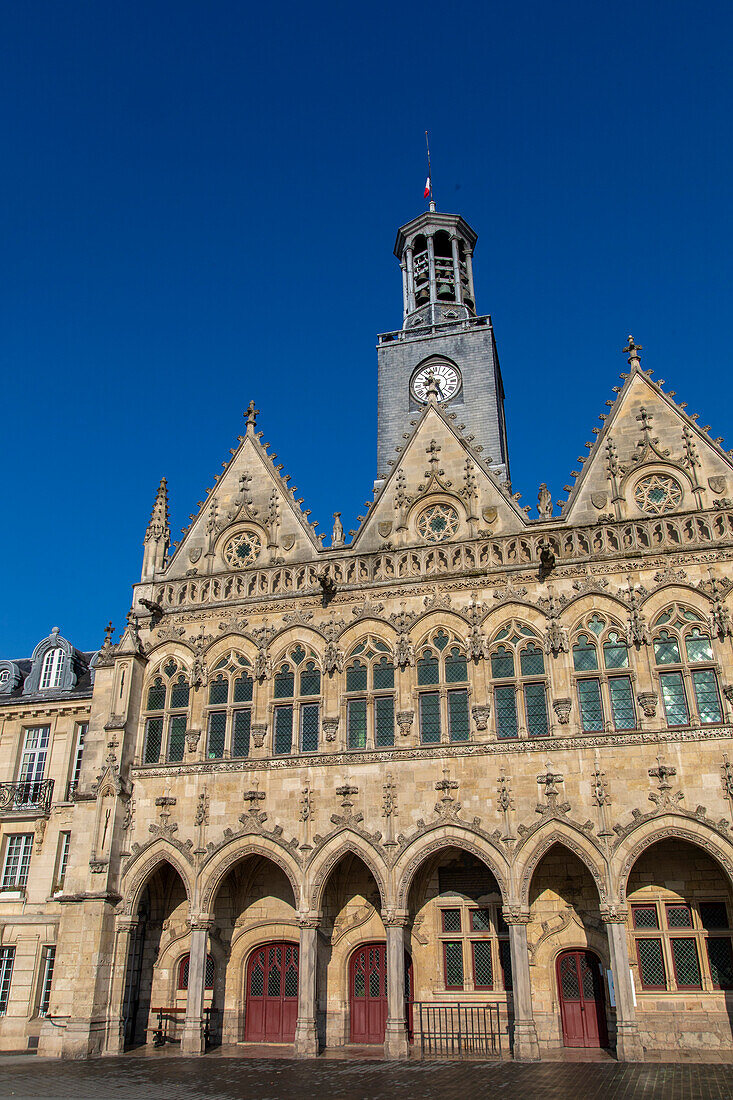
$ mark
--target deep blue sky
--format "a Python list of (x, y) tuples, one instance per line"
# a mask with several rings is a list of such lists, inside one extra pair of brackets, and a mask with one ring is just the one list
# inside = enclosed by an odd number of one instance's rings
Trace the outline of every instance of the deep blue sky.
[(534, 506), (540, 480), (558, 497), (625, 362), (620, 351), (630, 330), (645, 347), (644, 361), (721, 435), (733, 428), (730, 400), (732, 8), (730, 2), (498, 3), (249, 3), (179, 0), (116, 3), (24, 0), (2, 12), (0, 234), (3, 244), (0, 333), (3, 371), (2, 485), (6, 498), (0, 655), (23, 656), (56, 624), (79, 648), (96, 648), (108, 618), (121, 625), (140, 569), (143, 536), (159, 476), (168, 476), (175, 538), (242, 430), (241, 413), (252, 396), (261, 410), (260, 426), (326, 532), (336, 508), (353, 527), (376, 474), (376, 334), (401, 325), (401, 282), (392, 251), (396, 229), (423, 209), (424, 129), (430, 127), (437, 207), (462, 213), (480, 234), (475, 259), (478, 307), (493, 316), (504, 378), (514, 488)]

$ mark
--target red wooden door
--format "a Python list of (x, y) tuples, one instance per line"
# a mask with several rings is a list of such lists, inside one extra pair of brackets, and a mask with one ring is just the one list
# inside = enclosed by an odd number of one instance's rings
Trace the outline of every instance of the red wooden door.
[(267, 944), (255, 950), (250, 957), (247, 971), (245, 1031), (245, 1040), (255, 1042), (275, 1042), (290, 1043), (294, 1041), (298, 1007), (298, 968), (299, 950), (297, 944), (283, 942)]
[(386, 944), (367, 944), (356, 950), (352, 955), (350, 963), (350, 1042), (360, 1044), (375, 1044), (384, 1042), (387, 1016), (387, 991)]
[(568, 1047), (604, 1047), (608, 1046), (604, 992), (599, 961), (593, 953), (581, 949), (562, 953), (557, 960), (557, 972), (564, 1045)]

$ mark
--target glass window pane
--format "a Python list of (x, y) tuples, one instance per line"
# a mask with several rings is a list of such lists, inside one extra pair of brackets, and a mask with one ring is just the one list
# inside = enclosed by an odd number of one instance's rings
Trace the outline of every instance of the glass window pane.
[(282, 670), (274, 676), (274, 698), (291, 698), (294, 694), (294, 672), (286, 670)]
[(445, 677), (447, 683), (465, 682), (468, 678), (466, 657), (456, 648), (453, 648), (445, 659)]
[(657, 929), (659, 926), (657, 909), (654, 904), (649, 906), (632, 906), (632, 912), (634, 927), (638, 929)]
[(160, 757), (163, 732), (163, 718), (153, 718), (146, 721), (146, 730), (144, 754), (144, 763), (157, 763)]
[(170, 706), (175, 709), (188, 707), (189, 703), (189, 686), (184, 677), (179, 677), (177, 681), (171, 686)]
[(511, 952), (510, 945), (508, 940), (499, 940), (499, 957), (500, 967), (502, 972), (503, 988), (508, 991), (512, 990)]
[(446, 988), (451, 988), (462, 989), (464, 984), (463, 971), (463, 946), (461, 941), (456, 942), (448, 942), (444, 943), (444, 952), (445, 984)]
[(612, 716), (615, 729), (635, 729), (636, 721), (631, 680), (629, 677), (611, 677), (608, 682)]
[(179, 762), (183, 760), (185, 747), (185, 735), (187, 724), (187, 717), (184, 713), (180, 715), (175, 715), (170, 719), (169, 730), (168, 753), (168, 760), (172, 762)]
[(670, 941), (674, 963), (675, 975), (678, 986), (683, 986), (687, 988), (701, 988), (701, 977), (696, 942), (694, 937), (672, 937)]
[(367, 691), (367, 666), (359, 661), (354, 661), (352, 665), (347, 669), (346, 676), (346, 691)]
[(300, 713), (301, 721), (301, 752), (314, 752), (318, 750), (319, 719), (319, 704), (306, 704), (302, 705)]
[(629, 664), (628, 648), (625, 642), (619, 638), (617, 634), (611, 634), (603, 646), (604, 662), (607, 669), (627, 668)]
[(520, 657), (521, 676), (533, 676), (544, 675), (544, 656), (542, 650), (536, 645), (531, 643), (522, 650)]
[(582, 727), (584, 731), (598, 731), (604, 728), (600, 686), (600, 682), (594, 678), (585, 680), (579, 680), (577, 685)]
[(380, 696), (375, 699), (375, 707), (376, 743), (377, 747), (394, 746), (394, 696)]
[(491, 657), (491, 670), (492, 678), (498, 679), (502, 678), (506, 678), (514, 676), (514, 657), (512, 652), (501, 645)]
[(475, 909), (471, 911), (471, 930), (475, 932), (492, 931), (492, 926), (490, 916), (490, 910), (486, 909)]
[(440, 701), (438, 693), (425, 693), (420, 695), (419, 709), (420, 713), (420, 728), (421, 742), (425, 744), (439, 743), (441, 738), (440, 713)]
[(366, 698), (349, 699), (347, 706), (347, 730), (348, 748), (361, 749), (366, 748), (367, 723), (367, 709)]
[(700, 721), (704, 724), (719, 723), (723, 720), (718, 691), (716, 675), (712, 669), (692, 670), (693, 687)]
[(666, 974), (663, 956), (661, 939), (655, 938), (645, 938), (636, 940), (637, 954), (642, 987), (647, 988), (653, 988), (666, 989)]
[(470, 737), (468, 694), (466, 690), (456, 690), (448, 692), (449, 741), (454, 742), (468, 741)]
[(223, 757), (225, 744), (226, 726), (226, 720), (227, 716), (225, 711), (209, 713), (208, 724), (207, 758), (212, 759), (219, 759)]
[(669, 635), (666, 631), (662, 631), (658, 638), (654, 639), (654, 644), (655, 658), (658, 665), (680, 663), (680, 657), (679, 648), (677, 640)]
[(510, 686), (496, 687), (494, 694), (497, 737), (501, 739), (517, 738), (518, 734), (518, 725), (515, 689)]
[(733, 952), (731, 948), (731, 938), (727, 937), (711, 937), (707, 939), (706, 944), (712, 982), (716, 988), (728, 990), (733, 988)]
[(314, 696), (320, 694), (321, 686), (321, 678), (320, 671), (314, 667), (313, 662), (309, 662), (307, 666), (301, 671), (300, 678), (300, 693), (304, 696)]
[(437, 632), (433, 638), (433, 642), (438, 649), (442, 651), (446, 648), (449, 640), (448, 636), (442, 629)]
[(228, 690), (229, 682), (225, 677), (220, 674), (215, 680), (211, 682), (209, 689), (209, 705), (219, 705), (226, 704), (228, 700)]
[(695, 628), (685, 639), (685, 643), (688, 661), (692, 663), (703, 661), (713, 661), (713, 656), (712, 645), (709, 637), (701, 634), (699, 630)]
[(233, 699), (235, 703), (246, 702), (251, 702), (253, 697), (253, 679), (245, 672), (242, 676), (237, 678), (234, 682), (234, 694)]
[(275, 755), (289, 754), (292, 749), (293, 706), (280, 706), (275, 708), (275, 719), (274, 728), (275, 732), (274, 741), (274, 751)]
[(442, 917), (442, 931), (452, 933), (461, 931), (461, 909), (444, 909), (441, 911)]
[(0, 1015), (5, 1015), (8, 1005), (15, 952), (15, 947), (6, 947), (0, 949)]
[(493, 985), (492, 945), (490, 940), (479, 940), (472, 943), (473, 954), (474, 982), (476, 988), (491, 989)]
[(421, 658), (417, 664), (419, 685), (430, 685), (439, 683), (439, 663), (437, 657), (428, 653)]
[(573, 646), (573, 655), (574, 667), (576, 671), (590, 671), (597, 670), (598, 666), (597, 652), (595, 647), (589, 640), (587, 636), (581, 635), (578, 639), (577, 643)]
[(726, 903), (718, 900), (714, 902), (699, 902), (699, 908), (702, 925), (707, 930), (727, 929), (729, 927)]
[(525, 685), (524, 690), (525, 708), (528, 733), (529, 737), (546, 736), (549, 734), (545, 683), (531, 683)]
[(678, 672), (660, 674), (661, 694), (668, 726), (685, 726), (689, 724), (689, 717), (682, 675)]
[(375, 690), (386, 690), (394, 688), (394, 666), (388, 658), (384, 657), (373, 666), (373, 686)]
[(165, 701), (165, 686), (160, 678), (157, 678), (150, 687), (148, 691), (147, 709), (150, 711), (155, 711), (164, 709)]
[(667, 924), (669, 928), (692, 928), (692, 916), (690, 907), (684, 904), (667, 904), (666, 909)]
[(249, 756), (251, 723), (251, 712), (248, 708), (235, 711), (233, 715), (232, 740), (232, 757), (245, 757)]

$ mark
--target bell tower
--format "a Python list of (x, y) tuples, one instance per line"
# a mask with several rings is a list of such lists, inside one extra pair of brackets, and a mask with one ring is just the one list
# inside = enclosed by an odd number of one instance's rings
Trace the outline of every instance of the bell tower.
[(473, 252), (478, 236), (460, 215), (438, 213), (432, 200), (429, 210), (399, 229), (393, 251), (401, 267), (403, 294), (403, 328), (378, 336), (378, 485), (386, 478), (411, 419), (418, 415), (427, 399), (427, 384), (437, 385), (440, 402), (450, 407), (493, 469), (504, 477), (509, 478), (503, 386), (490, 316), (477, 314), (473, 276)]

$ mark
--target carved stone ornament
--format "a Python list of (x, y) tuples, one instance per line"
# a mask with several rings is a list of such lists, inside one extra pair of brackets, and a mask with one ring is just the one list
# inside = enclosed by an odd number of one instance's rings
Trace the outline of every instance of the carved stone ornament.
[(199, 742), (201, 734), (201, 731), (196, 729), (190, 729), (186, 731), (185, 738), (187, 752), (191, 754), (195, 752)]
[(568, 724), (573, 701), (569, 698), (558, 698), (553, 701), (553, 708), (560, 724), (564, 725)]
[(339, 717), (332, 717), (330, 718), (323, 718), (322, 723), (322, 728), (325, 739), (327, 742), (331, 742), (335, 741), (339, 725)]
[(282, 548), (287, 551), (291, 551), (295, 543), (295, 535), (284, 535), (280, 540)]
[(496, 506), (487, 506), (482, 509), (482, 517), (487, 524), (492, 524), (496, 521), (498, 514), (498, 510)]
[(251, 731), (255, 747), (260, 749), (263, 745), (267, 731), (267, 724), (253, 724), (251, 727)]
[(474, 705), (472, 708), (472, 714), (477, 731), (486, 731), (490, 714), (490, 705)]
[(400, 732), (403, 736), (407, 736), (411, 729), (414, 718), (414, 711), (399, 711), (396, 716)]
[(711, 490), (716, 494), (723, 494), (726, 489), (726, 478), (723, 476), (713, 476), (708, 479), (708, 484)]
[(658, 703), (658, 697), (657, 693), (650, 691), (637, 693), (637, 700), (646, 718), (651, 718), (655, 717)]
[(202, 547), (191, 547), (188, 551), (188, 557), (191, 563), (194, 564), (199, 561), (202, 551)]
[(391, 534), (393, 525), (391, 521), (380, 521), (377, 526), (378, 527), (378, 531), (381, 537), (386, 538)]
[(606, 506), (607, 500), (607, 493), (603, 492), (595, 492), (590, 495), (591, 502), (596, 509), (600, 511)]

